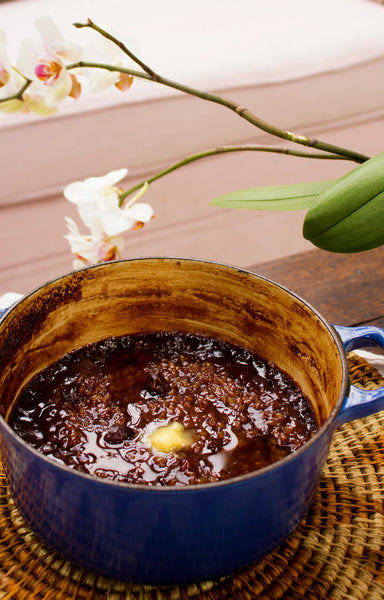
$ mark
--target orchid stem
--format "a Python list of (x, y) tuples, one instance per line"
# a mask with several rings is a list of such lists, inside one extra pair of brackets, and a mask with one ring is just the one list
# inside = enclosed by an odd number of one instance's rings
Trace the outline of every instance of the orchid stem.
[(26, 79), (25, 83), (24, 84), (20, 89), (18, 92), (11, 96), (10, 96), (0, 99), (0, 104), (3, 103), (14, 100), (20, 100), (24, 99), (22, 97), (24, 93), (31, 84), (33, 82), (29, 79)]
[[(195, 160), (214, 154), (244, 150), (258, 150), (283, 153), (314, 158), (337, 158), (362, 163), (366, 161), (371, 157), (352, 150), (324, 142), (315, 138), (305, 136), (281, 129), (268, 122), (261, 119), (248, 109), (230, 100), (206, 91), (199, 90), (163, 77), (156, 73), (147, 65), (137, 57), (119, 40), (98, 26), (90, 20), (86, 24), (74, 23), (75, 28), (89, 27), (93, 29), (118, 47), (144, 71), (139, 71), (107, 64), (81, 61), (66, 66), (67, 71), (78, 68), (97, 68), (119, 73), (123, 73), (145, 80), (155, 82), (198, 98), (221, 105), (229, 109), (239, 116), (258, 128), (278, 138), (318, 150), (327, 154), (301, 153), (292, 151), (260, 146), (246, 147), (224, 147), (199, 153), (183, 160), (160, 174), (156, 175), (153, 180), (157, 179), (161, 176)], [(16, 99), (22, 99), (23, 94), (32, 82), (28, 79), (16, 94), (0, 100), (0, 103)]]
[(105, 30), (96, 25), (91, 19), (88, 19), (87, 23), (73, 23), (74, 27), (79, 28), (91, 28), (107, 39), (113, 42), (117, 46), (130, 58), (137, 64), (150, 76), (152, 80), (156, 81), (158, 76), (150, 67), (143, 62), (130, 51), (121, 41), (116, 38), (111, 34)]
[[(277, 148), (269, 146), (255, 145), (240, 145), (238, 146), (222, 146), (210, 149), (193, 154), (159, 172), (147, 179), (135, 185), (120, 195), (119, 206), (123, 205), (126, 198), (138, 190), (143, 190), (140, 195), (148, 188), (149, 184), (186, 165), (204, 158), (215, 155), (234, 152), (249, 151), (268, 152), (310, 158), (334, 160), (343, 160), (346, 158), (330, 153), (324, 153), (303, 151), (285, 148)], [(137, 200), (136, 196), (129, 202), (129, 206)]]
[(97, 65), (90, 63), (79, 63), (79, 66), (87, 67), (88, 66), (98, 67), (129, 74), (137, 77), (144, 78), (202, 99), (219, 104), (233, 111), (239, 116), (260, 129), (276, 137), (290, 141), (297, 144), (318, 149), (326, 152), (330, 152), (359, 163), (362, 163), (369, 159), (370, 157), (351, 150), (312, 138), (281, 129), (268, 122), (261, 119), (254, 114), (248, 109), (226, 98), (204, 91), (198, 90), (163, 77), (157, 74), (130, 51), (116, 38), (98, 26), (90, 20), (86, 24), (76, 23), (73, 25), (77, 28), (88, 27), (93, 29), (120, 48), (124, 53), (143, 69), (144, 73), (136, 72), (126, 69), (116, 67), (112, 68), (106, 65)]
[(315, 138), (311, 138), (288, 131), (280, 129), (273, 125), (259, 118), (249, 110), (239, 105), (232, 101), (205, 91), (198, 90), (171, 80), (165, 78), (159, 75), (154, 79), (147, 73), (121, 67), (105, 64), (80, 61), (67, 66), (67, 70), (78, 68), (98, 68), (114, 72), (124, 73), (139, 78), (155, 82), (205, 100), (216, 103), (228, 108), (244, 119), (258, 128), (276, 137), (301, 145), (337, 155), (340, 159), (351, 160), (360, 164), (366, 161), (371, 157), (362, 154), (355, 151), (324, 142)]

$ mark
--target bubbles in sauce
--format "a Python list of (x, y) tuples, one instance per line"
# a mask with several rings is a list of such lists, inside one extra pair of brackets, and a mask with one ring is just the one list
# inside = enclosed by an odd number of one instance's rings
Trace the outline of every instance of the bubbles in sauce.
[(175, 333), (152, 333), (109, 339), (75, 350), (37, 375), (22, 392), (8, 422), (18, 434), (39, 451), (68, 466), (98, 477), (117, 481), (155, 486), (175, 486), (205, 483), (237, 476), (266, 466), (296, 450), (312, 436), (318, 426), (309, 401), (290, 377), (269, 362), (242, 348), (205, 336)]

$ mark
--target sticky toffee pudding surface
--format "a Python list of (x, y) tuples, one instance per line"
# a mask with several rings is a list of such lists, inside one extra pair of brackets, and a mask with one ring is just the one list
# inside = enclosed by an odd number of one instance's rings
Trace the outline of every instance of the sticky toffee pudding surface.
[(154, 486), (176, 486), (206, 483), (241, 475), (269, 465), (296, 450), (314, 434), (318, 426), (309, 401), (290, 377), (271, 363), (242, 348), (200, 335), (163, 332), (112, 338), (75, 350), (34, 377), (23, 390), (9, 418), (9, 423), (18, 434), (39, 451), (72, 468), (103, 478), (124, 482)]

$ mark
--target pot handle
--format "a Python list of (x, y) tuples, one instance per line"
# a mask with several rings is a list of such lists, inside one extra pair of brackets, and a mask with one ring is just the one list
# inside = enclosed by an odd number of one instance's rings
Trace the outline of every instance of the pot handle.
[[(337, 426), (354, 419), (365, 417), (384, 409), (384, 386), (374, 390), (363, 390), (351, 384), (342, 406), (336, 419)], [(333, 326), (340, 338), (345, 352), (351, 351), (355, 349), (377, 345), (384, 348), (384, 330), (378, 327), (372, 326), (346, 327), (342, 326)]]

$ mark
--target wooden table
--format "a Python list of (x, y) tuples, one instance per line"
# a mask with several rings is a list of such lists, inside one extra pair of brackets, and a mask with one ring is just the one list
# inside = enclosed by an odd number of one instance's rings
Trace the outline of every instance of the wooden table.
[(384, 247), (366, 252), (354, 254), (334, 254), (319, 250), (309, 251), (258, 265), (252, 265), (250, 269), (258, 274), (268, 278), (288, 288), (307, 302), (332, 324), (350, 326), (365, 324), (377, 325), (384, 328)]

